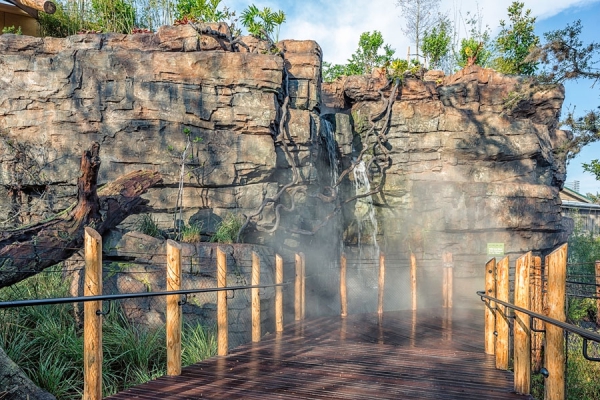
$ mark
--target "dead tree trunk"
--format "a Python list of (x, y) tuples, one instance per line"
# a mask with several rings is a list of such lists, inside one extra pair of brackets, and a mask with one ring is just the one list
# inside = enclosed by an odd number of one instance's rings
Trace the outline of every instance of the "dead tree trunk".
[(22, 371), (6, 354), (2, 348), (0, 348), (0, 400), (27, 400), (31, 399), (44, 400), (57, 400), (54, 396), (47, 392), (37, 387)]
[(81, 175), (78, 181), (78, 200), (76, 206), (66, 215), (49, 221), (12, 231), (0, 233), (0, 288), (14, 284), (66, 259), (82, 247), (83, 239), (84, 226), (91, 226), (101, 234), (117, 225), (145, 201), (138, 196), (148, 191), (147, 189), (161, 181), (161, 175), (155, 171), (136, 171), (125, 175), (97, 191), (97, 180), (100, 164), (98, 143), (94, 143), (91, 149), (84, 152), (81, 161)]

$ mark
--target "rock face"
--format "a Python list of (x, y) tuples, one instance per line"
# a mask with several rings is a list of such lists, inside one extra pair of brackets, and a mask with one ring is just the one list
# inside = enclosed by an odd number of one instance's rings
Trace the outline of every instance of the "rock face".
[[(102, 144), (101, 180), (105, 183), (130, 170), (149, 169), (161, 171), (165, 184), (148, 192), (149, 210), (164, 230), (172, 227), (180, 193), (182, 197), (182, 224), (206, 220), (207, 230), (216, 228), (212, 222), (230, 212), (252, 214), (266, 198), (272, 198), (291, 181), (303, 188), (281, 197), (280, 219), (274, 234), (275, 210), (271, 205), (252, 222), (244, 241), (269, 245), (292, 260), (292, 252), (305, 251), (308, 271), (323, 274), (307, 284), (307, 289), (324, 293), (323, 312), (337, 312), (337, 261), (342, 237), (348, 252), (361, 259), (366, 253), (360, 250), (355, 219), (360, 202), (337, 203), (324, 200), (332, 183), (332, 164), (340, 171), (350, 166), (363, 144), (369, 117), (382, 109), (381, 93), (390, 94), (385, 76), (351, 77), (329, 84), (320, 84), (321, 50), (314, 41), (282, 41), (278, 45), (281, 54), (272, 54), (259, 41), (247, 39), (250, 50), (232, 51), (231, 45), (215, 36), (199, 35), (189, 26), (162, 28), (157, 34), (125, 35), (80, 35), (62, 39), (0, 35), (0, 200), (0, 230), (41, 220), (69, 207), (74, 197), (80, 152), (95, 140)], [(385, 302), (389, 309), (409, 307), (403, 296), (408, 292), (407, 263), (411, 251), (418, 257), (421, 304), (439, 306), (442, 252), (453, 252), (456, 305), (472, 303), (482, 285), (487, 243), (504, 243), (508, 255), (532, 250), (544, 254), (565, 239), (558, 194), (565, 177), (564, 161), (555, 151), (569, 135), (557, 129), (557, 120), (564, 96), (562, 87), (521, 96), (529, 82), (472, 66), (450, 77), (429, 71), (423, 80), (405, 78), (390, 111), (387, 150), (391, 158), (382, 192), (374, 196), (378, 243), (393, 267), (386, 281), (395, 283), (397, 297)], [(347, 178), (340, 189), (342, 200), (357, 194)], [(334, 125), (336, 146), (327, 153), (328, 125)], [(309, 231), (328, 220), (315, 235), (299, 235), (297, 231)], [(122, 226), (130, 229), (139, 217), (133, 214)], [(372, 245), (364, 234), (360, 245)], [(357, 285), (368, 279), (358, 274)], [(373, 169), (377, 182), (381, 172)]]
[[(474, 291), (483, 287), (483, 267), (487, 259), (487, 243), (504, 243), (506, 254), (519, 255), (531, 250), (545, 254), (565, 240), (568, 233), (562, 225), (558, 192), (565, 179), (565, 160), (554, 152), (570, 134), (557, 129), (557, 121), (564, 97), (563, 87), (536, 91), (522, 98), (516, 96), (529, 86), (525, 79), (507, 76), (480, 67), (470, 67), (451, 76), (424, 81), (408, 78), (403, 83), (393, 106), (387, 135), (391, 164), (387, 171), (383, 191), (374, 197), (381, 247), (391, 259), (407, 267), (409, 250), (414, 252), (418, 260), (421, 304), (438, 306), (441, 290), (442, 253), (453, 252), (456, 302), (464, 305), (474, 298)], [(325, 107), (352, 113), (355, 128), (364, 133), (367, 118), (382, 108), (378, 90), (384, 89), (385, 81), (369, 77), (352, 77), (324, 86)], [(505, 106), (511, 97), (517, 99), (511, 109)], [(408, 282), (407, 272), (401, 275), (400, 281)], [(360, 132), (355, 134), (355, 140), (362, 140)]]

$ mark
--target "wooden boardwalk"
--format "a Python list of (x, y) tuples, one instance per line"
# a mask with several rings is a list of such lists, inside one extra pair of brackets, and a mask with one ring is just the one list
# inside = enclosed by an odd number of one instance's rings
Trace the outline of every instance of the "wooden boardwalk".
[(215, 357), (183, 369), (182, 375), (175, 377), (163, 377), (112, 396), (107, 399), (327, 399), (442, 399), (528, 399), (512, 392), (512, 373), (494, 369), (494, 358), (483, 353), (483, 310), (449, 310), (430, 310), (386, 312), (381, 319), (375, 314), (351, 315), (344, 319), (337, 317), (320, 318), (287, 325), (282, 335), (266, 335), (260, 343), (245, 345), (235, 349), (226, 357)]

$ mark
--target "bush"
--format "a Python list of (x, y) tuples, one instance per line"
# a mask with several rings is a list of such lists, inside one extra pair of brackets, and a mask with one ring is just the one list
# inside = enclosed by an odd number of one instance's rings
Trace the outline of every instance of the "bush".
[[(0, 310), (0, 344), (11, 359), (21, 367), (34, 383), (62, 400), (81, 399), (83, 386), (83, 333), (75, 319), (73, 304), (64, 304)], [(153, 329), (132, 324), (118, 308), (106, 316), (103, 328), (103, 395), (107, 396), (166, 374), (165, 328)], [(0, 290), (0, 302), (20, 299), (69, 297), (69, 282), (62, 280), (62, 272), (59, 270), (47, 273), (43, 272), (22, 282)], [(215, 355), (217, 350), (215, 329), (195, 324), (184, 324), (182, 334), (182, 362), (185, 366)]]
[(237, 242), (237, 237), (238, 233), (243, 225), (242, 220), (238, 215), (231, 213), (225, 215), (222, 221), (218, 226), (217, 230), (211, 239), (211, 242), (226, 243), (233, 243)]

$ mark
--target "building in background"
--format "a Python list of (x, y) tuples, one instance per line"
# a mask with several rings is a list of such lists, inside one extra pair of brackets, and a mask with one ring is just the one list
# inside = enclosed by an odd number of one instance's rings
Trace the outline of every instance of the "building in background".
[(560, 197), (562, 201), (562, 212), (563, 216), (571, 218), (575, 221), (575, 226), (579, 226), (582, 230), (596, 234), (600, 234), (600, 205), (593, 203), (593, 201), (585, 196), (570, 188), (566, 185), (560, 193)]
[(21, 27), (22, 34), (32, 36), (39, 36), (39, 25), (37, 21), (37, 11), (31, 10), (27, 12), (8, 1), (0, 0), (0, 31), (6, 27), (13, 27), (17, 28)]

